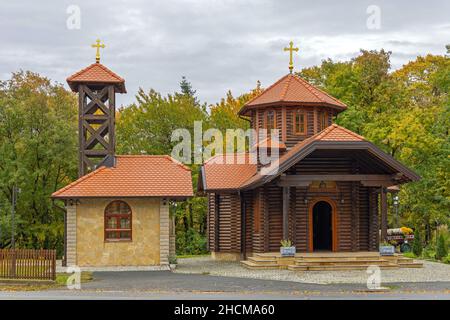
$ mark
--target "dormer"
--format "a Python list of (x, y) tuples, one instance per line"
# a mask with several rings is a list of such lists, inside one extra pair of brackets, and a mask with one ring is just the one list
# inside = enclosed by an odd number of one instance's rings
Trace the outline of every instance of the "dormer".
[(270, 86), (259, 95), (248, 102), (244, 106), (240, 111), (238, 115), (250, 117), (252, 129), (279, 129), (281, 142), (288, 148), (305, 139), (321, 131), (333, 123), (333, 118), (340, 112), (347, 108), (345, 104), (321, 90), (315, 87), (299, 76), (289, 73)]

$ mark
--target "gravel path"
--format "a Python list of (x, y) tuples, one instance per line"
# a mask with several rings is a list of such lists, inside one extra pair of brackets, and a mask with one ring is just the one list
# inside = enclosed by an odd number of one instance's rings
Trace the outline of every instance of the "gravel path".
[[(268, 270), (249, 270), (240, 266), (238, 262), (231, 262), (215, 261), (208, 257), (200, 257), (196, 258), (186, 258), (178, 259), (178, 267), (173, 271), (177, 273), (194, 274), (206, 274), (218, 276), (274, 280), (294, 281), (296, 282), (320, 284), (345, 283), (366, 283), (368, 276), (365, 270), (347, 271), (310, 271)], [(381, 270), (381, 279), (382, 283), (407, 282), (437, 282), (450, 281), (450, 265), (435, 262), (423, 261), (423, 268), (404, 268), (393, 270)]]

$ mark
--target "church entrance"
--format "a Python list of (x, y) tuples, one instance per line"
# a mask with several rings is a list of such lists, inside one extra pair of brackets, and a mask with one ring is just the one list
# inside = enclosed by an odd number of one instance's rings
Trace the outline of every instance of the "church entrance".
[(312, 237), (313, 242), (312, 246), (313, 251), (330, 251), (333, 249), (332, 220), (333, 216), (332, 207), (327, 201), (319, 201), (315, 203), (312, 209)]

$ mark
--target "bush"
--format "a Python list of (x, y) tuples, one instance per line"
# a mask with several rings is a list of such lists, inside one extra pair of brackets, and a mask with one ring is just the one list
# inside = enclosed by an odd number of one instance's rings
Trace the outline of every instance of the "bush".
[(421, 240), (420, 233), (416, 227), (416, 229), (414, 233), (414, 239), (412, 245), (412, 252), (417, 256), (421, 256), (422, 254), (423, 249)]
[(402, 256), (409, 258), (416, 258), (417, 256), (412, 252), (406, 252), (402, 254), (404, 255)]
[(177, 245), (176, 250), (178, 255), (198, 255), (207, 253), (207, 245), (206, 236), (203, 236), (194, 229), (190, 229), (186, 232), (180, 231), (176, 233), (176, 243)]
[(447, 264), (450, 264), (450, 254), (447, 255), (447, 256), (442, 259), (442, 263), (443, 262)]
[(438, 236), (436, 244), (436, 259), (441, 260), (448, 255), (448, 248), (446, 240), (443, 233), (440, 233)]
[(422, 256), (423, 258), (430, 259), (435, 259), (436, 253), (433, 247), (429, 246), (427, 246), (427, 247), (423, 249)]

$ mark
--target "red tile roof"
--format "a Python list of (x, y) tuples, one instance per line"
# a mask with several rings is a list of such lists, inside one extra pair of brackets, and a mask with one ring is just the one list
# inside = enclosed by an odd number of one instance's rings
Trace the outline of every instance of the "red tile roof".
[(279, 149), (285, 150), (286, 149), (286, 145), (282, 141), (278, 141), (274, 140), (269, 137), (267, 137), (256, 144), (256, 147), (259, 148), (265, 148), (272, 149), (270, 148)]
[(329, 107), (340, 110), (344, 110), (348, 107), (342, 102), (323, 91), (315, 87), (297, 75), (287, 74), (257, 96), (245, 104), (238, 114), (245, 115), (249, 109), (258, 106), (292, 105), (313, 105)]
[[(407, 174), (411, 180), (411, 181), (421, 179), (416, 174), (405, 167), (389, 155), (380, 150), (375, 146), (371, 144), (363, 137), (347, 129), (336, 124), (332, 124), (320, 132), (296, 144), (284, 154), (280, 156), (278, 161), (277, 172), (276, 174), (271, 174), (267, 171), (264, 175), (259, 172), (246, 181), (241, 186), (241, 188), (247, 188), (252, 187), (261, 183), (265, 183), (271, 180), (284, 172), (289, 166), (290, 160), (298, 154), (302, 152), (310, 145), (315, 142), (336, 142), (365, 143), (371, 146), (372, 150), (389, 159), (399, 168), (399, 172), (401, 171)], [(268, 181), (263, 180), (268, 179)]]
[(81, 83), (107, 83), (116, 84), (117, 92), (122, 93), (126, 93), (125, 84), (125, 80), (109, 69), (100, 63), (94, 63), (89, 66), (79, 71), (67, 78), (67, 81), (73, 92), (77, 92), (78, 85)]
[(121, 156), (116, 156), (116, 163), (115, 167), (101, 167), (77, 180), (52, 194), (53, 198), (72, 198), (95, 197), (188, 197), (193, 196), (191, 173), (190, 169), (169, 156), (164, 156), (142, 155), (140, 156), (125, 155)]
[(205, 162), (201, 169), (203, 185), (199, 189), (210, 190), (224, 190), (237, 189), (246, 181), (251, 177), (257, 173), (257, 166), (255, 161), (251, 161), (250, 154), (248, 153), (242, 153), (238, 154), (234, 154), (216, 155)]

